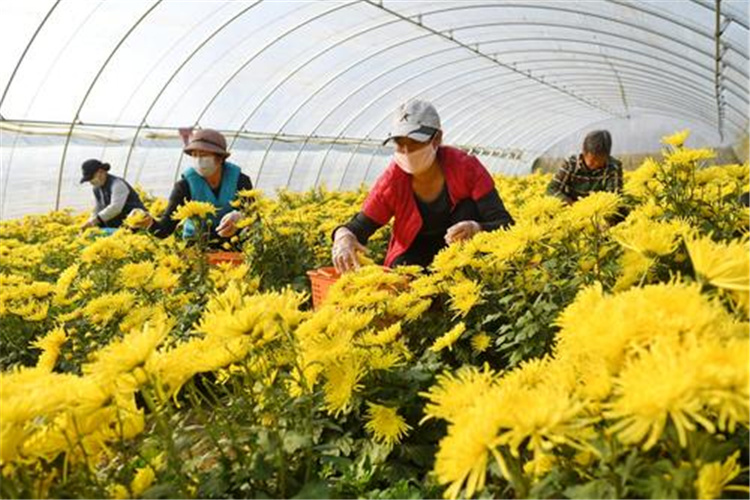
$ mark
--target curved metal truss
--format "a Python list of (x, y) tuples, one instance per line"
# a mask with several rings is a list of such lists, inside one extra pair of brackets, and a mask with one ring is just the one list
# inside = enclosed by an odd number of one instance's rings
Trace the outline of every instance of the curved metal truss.
[[(134, 58), (130, 45), (159, 14), (167, 17), (175, 2), (139, 0), (129, 3), (133, 21), (111, 30), (109, 51), (78, 89), (65, 89), (61, 95), (75, 111), (68, 120), (52, 119), (45, 125), (66, 127), (54, 177), (50, 175), (55, 208), (61, 207), (65, 176), (70, 174), (71, 148), (78, 148), (80, 128), (106, 129), (109, 135), (126, 134), (122, 174), (140, 179), (151, 152), (147, 145), (154, 137), (169, 138), (175, 161), (159, 168), (170, 169), (172, 180), (178, 177), (183, 163), (175, 130), (178, 125), (209, 126), (226, 131), (232, 146), (253, 171), (256, 184), (305, 188), (325, 181), (345, 188), (347, 178), (370, 179), (375, 160), (388, 154), (378, 142), (387, 130), (391, 109), (402, 99), (420, 96), (437, 104), (451, 141), (492, 161), (533, 162), (534, 157), (567, 135), (608, 120), (633, 120), (645, 114), (679, 120), (720, 141), (735, 140), (748, 130), (748, 79), (747, 4), (730, 0), (692, 0), (681, 6), (645, 0), (466, 2), (439, 3), (363, 1), (321, 2), (294, 9), (267, 0), (214, 2), (210, 16), (195, 21), (207, 29), (193, 37), (188, 27), (165, 26), (169, 50), (135, 54), (154, 61), (124, 101), (110, 103), (120, 113), (111, 121), (86, 120), (88, 109), (103, 102), (91, 97), (103, 91), (102, 77), (115, 64)], [(10, 169), (23, 160), (18, 153), (23, 124), (45, 124), (45, 117), (17, 115), (19, 109), (31, 109), (49, 75), (35, 88), (24, 68), (35, 66), (36, 46), (63, 21), (73, 0), (50, 0), (47, 10), (35, 12), (39, 23), (27, 28), (27, 38), (6, 74), (0, 73), (0, 131), (3, 135), (3, 212), (8, 201)], [(249, 46), (253, 31), (239, 37), (245, 27), (265, 16), (283, 17), (283, 7), (295, 14), (283, 23), (269, 24), (264, 42)], [(142, 109), (139, 120), (122, 120), (126, 108)], [(102, 155), (122, 146), (122, 139), (102, 143)], [(218, 77), (206, 83), (205, 70), (222, 67)], [(188, 107), (177, 124), (163, 118)], [(86, 46), (80, 43), (62, 46), (62, 52)], [(279, 63), (273, 71), (264, 68), (269, 59)], [(107, 3), (93, 7), (106, 11)]]

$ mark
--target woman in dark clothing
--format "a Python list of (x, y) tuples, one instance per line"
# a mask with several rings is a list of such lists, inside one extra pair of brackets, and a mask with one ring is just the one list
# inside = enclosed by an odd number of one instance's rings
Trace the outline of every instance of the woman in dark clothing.
[(144, 206), (137, 192), (123, 179), (108, 173), (111, 166), (96, 159), (88, 159), (82, 165), (82, 176), (80, 183), (89, 182), (93, 187), (96, 204), (92, 216), (83, 224), (82, 229), (90, 227), (113, 228), (118, 228), (133, 209), (143, 209)]
[[(158, 221), (153, 220), (150, 216), (146, 217), (142, 225), (159, 238), (164, 238), (173, 233), (178, 223), (172, 216), (177, 208), (189, 201), (209, 202), (216, 207), (216, 215), (211, 218), (212, 238), (229, 238), (237, 232), (237, 223), (242, 219), (242, 214), (230, 205), (239, 191), (252, 189), (252, 184), (248, 176), (241, 172), (240, 167), (225, 160), (231, 155), (226, 149), (226, 141), (222, 133), (209, 129), (203, 129), (194, 133), (184, 149), (185, 153), (193, 157), (195, 161), (194, 167), (188, 168), (182, 175), (182, 179), (175, 184), (169, 198), (168, 205), (164, 213)], [(182, 236), (187, 237), (194, 235), (195, 229), (191, 222), (183, 223)]]
[(403, 104), (397, 111), (391, 133), (385, 142), (394, 141), (394, 159), (376, 182), (364, 203), (362, 210), (347, 223), (334, 231), (333, 262), (340, 273), (358, 267), (357, 252), (364, 251), (367, 240), (376, 230), (394, 218), (392, 235), (384, 265), (391, 266), (415, 264), (428, 267), (438, 251), (454, 241), (469, 239), (481, 230), (492, 230), (513, 224), (513, 219), (504, 206), (489, 174), (477, 158), (455, 148), (441, 145), (442, 135), (439, 117), (434, 107), (425, 101), (415, 100)]

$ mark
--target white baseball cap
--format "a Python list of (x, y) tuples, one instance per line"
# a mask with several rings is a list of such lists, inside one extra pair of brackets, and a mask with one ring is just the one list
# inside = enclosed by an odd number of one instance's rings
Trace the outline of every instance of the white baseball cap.
[(397, 109), (394, 115), (390, 132), (387, 139), (382, 143), (385, 144), (392, 139), (399, 137), (408, 137), (419, 142), (426, 142), (430, 140), (437, 131), (441, 129), (440, 118), (434, 106), (430, 103), (426, 101), (414, 99), (401, 104)]

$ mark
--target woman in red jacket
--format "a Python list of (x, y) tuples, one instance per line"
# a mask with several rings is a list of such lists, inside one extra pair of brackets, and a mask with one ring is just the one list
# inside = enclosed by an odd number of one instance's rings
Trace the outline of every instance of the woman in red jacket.
[(394, 158), (370, 191), (361, 211), (346, 224), (335, 230), (332, 252), (333, 262), (338, 272), (344, 272), (359, 266), (356, 252), (364, 251), (368, 238), (379, 228), (394, 218), (392, 234), (384, 264), (391, 267), (415, 264), (427, 267), (441, 248), (453, 242), (471, 238), (478, 232), (506, 227), (514, 222), (504, 206), (489, 174), (477, 158), (453, 147), (441, 145), (442, 135), (439, 114), (429, 102), (413, 100), (401, 105), (396, 112), (391, 132), (385, 142), (394, 141)]

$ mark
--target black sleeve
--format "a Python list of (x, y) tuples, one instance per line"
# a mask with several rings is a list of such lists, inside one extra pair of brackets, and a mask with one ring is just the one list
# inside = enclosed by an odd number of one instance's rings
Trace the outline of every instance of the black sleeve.
[(238, 191), (243, 190), (252, 190), (253, 186), (251, 181), (249, 177), (245, 174), (244, 173), (240, 173), (240, 177), (239, 177), (237, 185), (237, 189)]
[(332, 240), (338, 228), (345, 227), (355, 235), (360, 244), (365, 245), (370, 237), (382, 226), (361, 212), (359, 212), (347, 223), (342, 226), (336, 227), (332, 233)]
[(480, 216), (479, 223), (483, 231), (490, 231), (502, 227), (504, 228), (514, 224), (514, 220), (510, 214), (506, 209), (496, 189), (492, 189), (488, 194), (477, 200), (477, 206)]
[(173, 233), (178, 223), (178, 221), (172, 219), (172, 215), (178, 207), (191, 199), (189, 188), (186, 181), (182, 179), (175, 184), (169, 198), (168, 206), (160, 219), (152, 224), (148, 230), (158, 238), (165, 238)]

